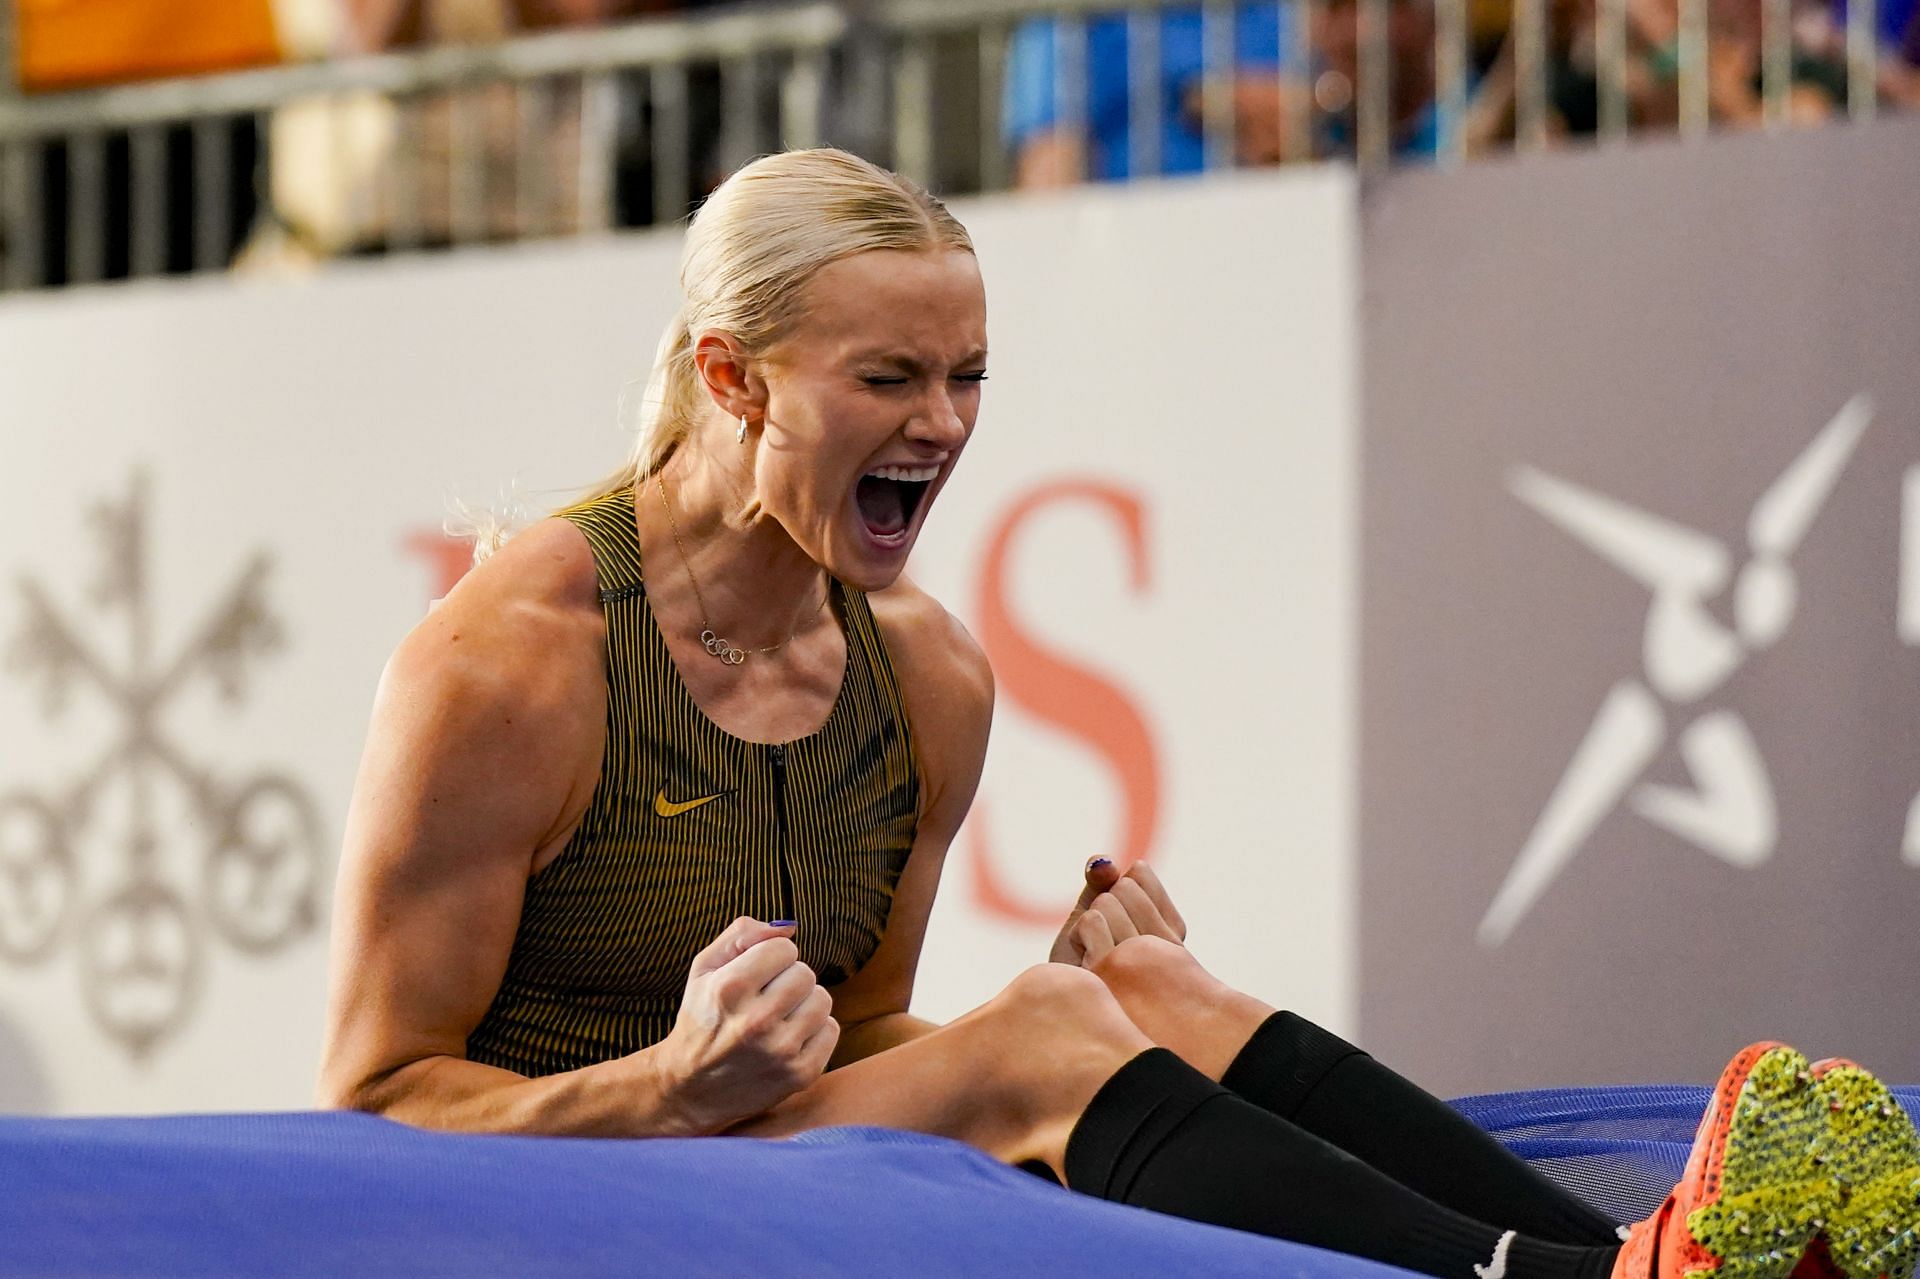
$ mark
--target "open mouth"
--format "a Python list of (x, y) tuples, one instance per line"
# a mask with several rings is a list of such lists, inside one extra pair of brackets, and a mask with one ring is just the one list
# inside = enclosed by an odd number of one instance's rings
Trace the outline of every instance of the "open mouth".
[(869, 533), (884, 544), (898, 544), (904, 537), (939, 470), (938, 466), (889, 466), (878, 468), (862, 477), (856, 488), (856, 504)]

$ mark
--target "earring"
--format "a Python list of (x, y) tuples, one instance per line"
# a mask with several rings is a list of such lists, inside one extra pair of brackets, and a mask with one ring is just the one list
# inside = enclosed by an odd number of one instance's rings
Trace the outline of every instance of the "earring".
[(746, 437), (748, 430), (748, 421), (746, 413), (742, 413), (736, 435), (736, 441), (741, 444), (745, 443)]

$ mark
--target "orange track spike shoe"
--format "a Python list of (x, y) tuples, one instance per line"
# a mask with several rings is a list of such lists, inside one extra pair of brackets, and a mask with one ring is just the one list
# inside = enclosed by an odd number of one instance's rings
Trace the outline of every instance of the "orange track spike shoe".
[(1877, 1078), (1851, 1061), (1830, 1058), (1811, 1067), (1825, 1128), (1815, 1155), (1834, 1186), (1835, 1202), (1824, 1232), (1834, 1264), (1849, 1279), (1908, 1279), (1920, 1257), (1920, 1138), (1911, 1119)]
[(1613, 1279), (1772, 1279), (1807, 1278), (1802, 1262), (1831, 1208), (1833, 1185), (1814, 1156), (1826, 1129), (1826, 1115), (1805, 1057), (1785, 1045), (1762, 1042), (1740, 1051), (1723, 1071), (1701, 1123), (1681, 1181), (1654, 1215), (1630, 1228), (1613, 1270)]

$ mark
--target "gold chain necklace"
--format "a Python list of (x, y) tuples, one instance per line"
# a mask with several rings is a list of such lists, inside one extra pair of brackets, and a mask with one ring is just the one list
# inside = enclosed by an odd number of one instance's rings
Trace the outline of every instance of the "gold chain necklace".
[(797, 635), (798, 631), (823, 609), (830, 594), (830, 585), (823, 592), (821, 603), (795, 626), (788, 636), (777, 643), (762, 648), (742, 649), (715, 634), (704, 598), (692, 569), (690, 559), (681, 540), (663, 476), (656, 472), (655, 479), (668, 520), (671, 533), (702, 616), (703, 628), (700, 634), (701, 644), (709, 654), (726, 665), (741, 666), (749, 655), (772, 653), (784, 647)]

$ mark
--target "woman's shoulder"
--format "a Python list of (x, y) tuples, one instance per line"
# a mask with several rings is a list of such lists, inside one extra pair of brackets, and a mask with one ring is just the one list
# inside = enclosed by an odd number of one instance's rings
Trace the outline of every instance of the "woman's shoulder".
[(931, 595), (903, 576), (894, 585), (868, 596), (874, 618), (902, 684), (903, 696), (909, 697), (931, 684), (968, 705), (990, 710), (993, 692), (992, 671), (984, 651), (962, 623)]
[(384, 683), (398, 683), (427, 696), (476, 711), (512, 704), (532, 716), (598, 714), (605, 630), (592, 551), (583, 534), (566, 519), (546, 519), (527, 528), (470, 571), (401, 642), (389, 664)]
[(584, 531), (570, 519), (554, 516), (537, 521), (504, 542), (496, 552), (479, 563), (461, 581), (456, 589), (473, 588), (497, 602), (538, 610), (553, 610), (561, 614), (599, 613), (598, 579), (593, 549)]
[(922, 797), (925, 820), (950, 835), (964, 817), (980, 775), (991, 725), (994, 691), (993, 673), (983, 650), (960, 621), (931, 596), (903, 578), (893, 586), (868, 597), (894, 667), (925, 786)]

